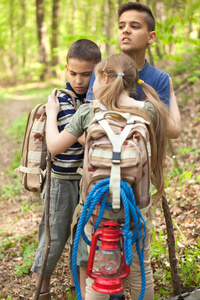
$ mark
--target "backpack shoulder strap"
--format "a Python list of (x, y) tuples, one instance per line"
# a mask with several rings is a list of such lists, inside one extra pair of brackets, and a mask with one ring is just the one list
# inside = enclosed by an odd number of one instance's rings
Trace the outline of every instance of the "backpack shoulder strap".
[(105, 118), (105, 115), (109, 113), (115, 114), (115, 112), (111, 111), (110, 112), (106, 111), (107, 112), (99, 112), (95, 114), (95, 118), (97, 122), (101, 125), (106, 132), (111, 143), (113, 147), (112, 160), (111, 174), (110, 179), (110, 191), (112, 194), (112, 205), (113, 209), (119, 209), (120, 207), (120, 168), (121, 152), (121, 148), (123, 144), (130, 132), (134, 123), (138, 120), (144, 122), (142, 123), (146, 123), (146, 121), (142, 118), (133, 115), (128, 113), (126, 114), (122, 114), (117, 112), (117, 115), (120, 115), (124, 117), (127, 121), (127, 123), (120, 135), (115, 134), (108, 123)]
[[(79, 104), (78, 106), (76, 100), (77, 97), (75, 93), (74, 92), (67, 89), (60, 89), (59, 91), (62, 93), (67, 95), (70, 96), (71, 100), (72, 99), (75, 110), (77, 110), (79, 108)], [(59, 93), (58, 96), (59, 98)]]

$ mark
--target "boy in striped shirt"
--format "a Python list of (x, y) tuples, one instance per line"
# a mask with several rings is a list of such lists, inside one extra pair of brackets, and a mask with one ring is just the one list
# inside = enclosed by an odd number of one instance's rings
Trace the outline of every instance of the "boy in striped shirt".
[[(41, 300), (48, 300), (52, 298), (49, 291), (51, 276), (61, 255), (67, 241), (70, 235), (70, 227), (74, 211), (79, 201), (79, 189), (80, 175), (76, 172), (78, 168), (83, 166), (83, 159), (84, 149), (82, 145), (84, 142), (84, 137), (81, 137), (80, 140), (73, 145), (68, 150), (63, 153), (56, 155), (52, 160), (51, 188), (50, 195), (50, 219), (49, 217), (51, 240), (51, 245), (46, 266), (44, 277), (39, 298)], [(72, 97), (63, 90), (58, 96), (60, 104), (60, 110), (57, 121), (59, 131), (62, 131), (76, 111), (79, 106), (84, 103), (89, 85), (91, 75), (95, 65), (101, 60), (101, 53), (97, 45), (89, 39), (80, 39), (72, 44), (67, 55), (67, 62), (66, 66), (69, 82), (66, 83), (66, 90), (74, 97)], [(34, 263), (31, 270), (35, 273), (36, 284), (38, 283), (41, 266), (46, 243), (45, 224), (45, 216), (43, 211), (42, 219), (39, 225), (38, 242), (38, 248), (36, 252)], [(42, 195), (45, 200), (45, 186)], [(71, 262), (69, 258), (69, 268), (71, 272)], [(71, 285), (73, 285), (72, 271), (71, 274)]]

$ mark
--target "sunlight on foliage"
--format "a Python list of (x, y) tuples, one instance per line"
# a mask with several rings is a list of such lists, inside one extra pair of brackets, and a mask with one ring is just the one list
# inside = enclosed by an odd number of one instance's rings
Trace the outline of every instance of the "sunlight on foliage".
[(15, 196), (19, 194), (19, 193), (22, 189), (21, 182), (20, 184), (19, 177), (12, 179), (12, 183), (8, 183), (8, 182), (4, 184), (0, 191), (0, 200), (13, 199), (14, 199)]
[[(198, 239), (197, 243), (193, 245), (188, 244), (186, 239), (184, 235), (179, 228), (178, 228), (187, 245), (187, 247), (183, 245), (178, 236), (176, 238), (176, 252), (178, 264), (178, 268), (181, 282), (183, 289), (194, 288), (198, 286), (200, 282), (200, 239)], [(168, 255), (168, 251), (166, 243), (166, 236), (160, 231), (156, 232), (153, 228), (153, 238), (151, 244), (151, 258), (152, 264), (154, 271), (154, 280), (159, 282), (159, 290), (158, 288), (159, 295), (155, 296), (155, 299), (163, 299), (162, 296), (166, 296), (172, 292), (171, 274)]]
[(26, 242), (22, 243), (21, 247), (22, 249), (22, 253), (21, 251), (20, 255), (23, 256), (23, 261), (22, 265), (14, 267), (14, 270), (18, 271), (16, 272), (17, 276), (20, 277), (24, 274), (28, 274), (32, 265), (34, 261), (34, 258), (35, 252), (37, 248), (37, 243), (31, 240), (28, 242), (32, 244), (27, 244), (27, 240), (26, 238)]
[(20, 116), (15, 120), (13, 121), (9, 129), (8, 130), (8, 135), (14, 137), (15, 142), (18, 143), (22, 143), (25, 131), (26, 124), (27, 120), (27, 114), (25, 114)]

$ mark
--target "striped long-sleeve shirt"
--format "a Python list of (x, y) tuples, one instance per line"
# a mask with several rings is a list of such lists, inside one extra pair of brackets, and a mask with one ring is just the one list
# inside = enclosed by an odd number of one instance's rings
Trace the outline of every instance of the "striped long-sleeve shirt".
[[(83, 166), (83, 162), (84, 150), (83, 146), (77, 142), (72, 145), (69, 149), (62, 153), (55, 156), (52, 162), (52, 176), (63, 179), (75, 180), (80, 179), (80, 175), (76, 172), (78, 168)], [(58, 128), (59, 132), (62, 131), (76, 111), (72, 100), (69, 95), (67, 95), (61, 92), (58, 97), (60, 104), (60, 111), (58, 115), (57, 120)], [(72, 88), (69, 82), (67, 82), (66, 89), (73, 92), (76, 96), (76, 103), (79, 107), (83, 103), (86, 95), (77, 95)]]

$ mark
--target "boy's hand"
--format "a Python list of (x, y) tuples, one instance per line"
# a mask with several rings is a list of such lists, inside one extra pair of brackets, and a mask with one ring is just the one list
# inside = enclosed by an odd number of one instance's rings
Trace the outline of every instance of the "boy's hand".
[(46, 110), (47, 116), (48, 116), (52, 115), (51, 116), (55, 114), (57, 116), (60, 110), (60, 106), (59, 102), (57, 98), (57, 88), (56, 88), (52, 91), (51, 95), (48, 96), (48, 102), (46, 106)]

